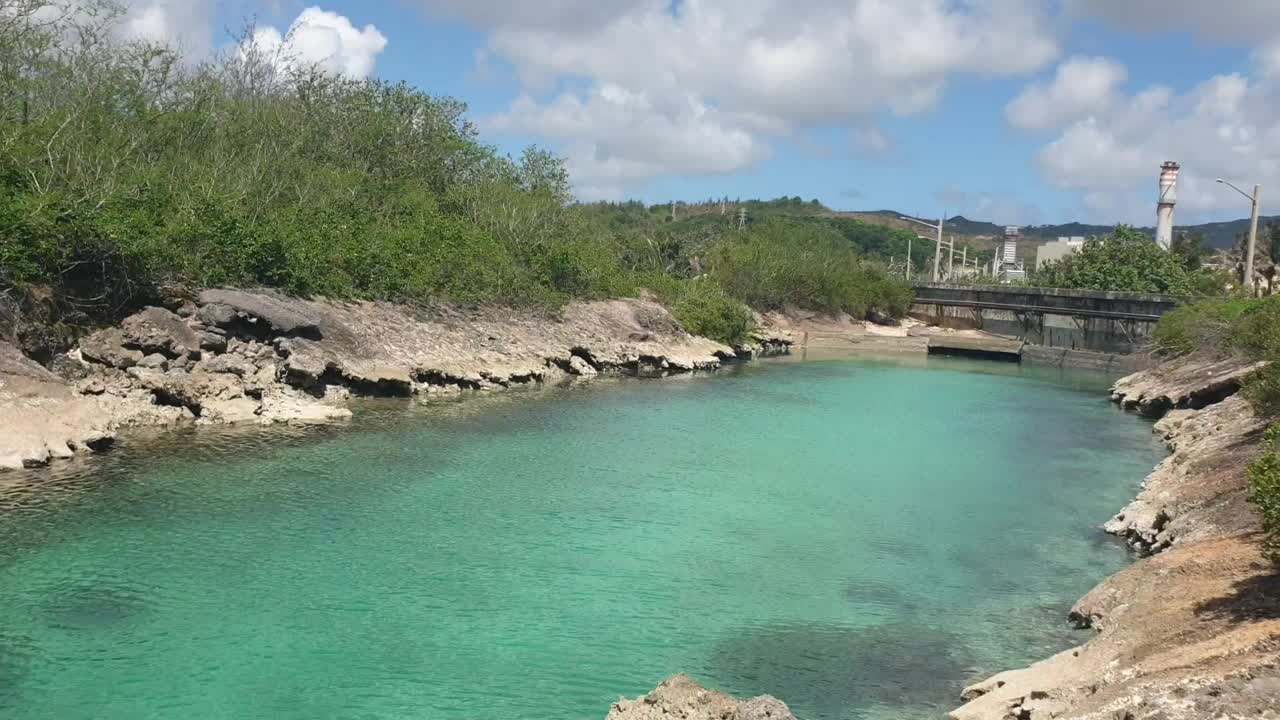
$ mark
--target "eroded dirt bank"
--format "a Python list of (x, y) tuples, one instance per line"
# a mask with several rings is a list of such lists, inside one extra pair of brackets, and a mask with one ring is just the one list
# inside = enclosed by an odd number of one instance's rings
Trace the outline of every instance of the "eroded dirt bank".
[(959, 720), (1043, 720), (1051, 718), (1103, 720), (1197, 720), (1209, 718), (1280, 718), (1280, 572), (1261, 555), (1259, 518), (1249, 503), (1245, 467), (1259, 452), (1264, 423), (1235, 392), (1253, 366), (1235, 361), (1182, 360), (1130, 376), (1115, 384), (1113, 400), (1160, 421), (1154, 426), (1172, 452), (1147, 479), (1139, 497), (1106, 524), (1106, 530), (1125, 539), (1147, 557), (1102, 583), (1073, 606), (1069, 621), (1097, 633), (1083, 645), (1026, 668), (1000, 674), (964, 690), (965, 705), (951, 714)]
[(686, 333), (661, 304), (635, 299), (571, 304), (556, 318), (507, 310), (415, 309), (387, 303), (342, 303), (292, 298), (271, 292), (214, 289), (171, 309), (152, 307), (81, 340), (74, 350), (53, 360), (49, 369), (23, 356), (15, 347), (0, 340), (0, 468), (36, 467), (61, 458), (109, 447), (118, 431), (127, 427), (241, 423), (320, 423), (350, 417), (343, 402), (354, 395), (399, 396), (502, 389), (515, 385), (589, 377), (600, 373), (663, 374), (715, 369), (726, 361), (785, 351), (791, 341), (786, 331), (761, 331), (749, 345), (734, 348)]

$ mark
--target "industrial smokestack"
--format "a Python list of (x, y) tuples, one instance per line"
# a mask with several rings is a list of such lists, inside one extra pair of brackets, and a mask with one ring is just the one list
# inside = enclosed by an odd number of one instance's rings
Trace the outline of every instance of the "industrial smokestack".
[(1176, 188), (1180, 165), (1176, 162), (1169, 161), (1162, 164), (1159, 182), (1159, 195), (1157, 217), (1156, 242), (1163, 249), (1167, 251), (1171, 248), (1173, 238), (1174, 218), (1174, 212), (1176, 204)]

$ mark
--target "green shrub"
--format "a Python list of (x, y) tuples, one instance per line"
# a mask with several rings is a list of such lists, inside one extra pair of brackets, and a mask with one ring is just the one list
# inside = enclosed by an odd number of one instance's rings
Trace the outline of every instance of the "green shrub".
[(1060, 260), (1050, 263), (1035, 272), (1035, 283), (1044, 287), (1070, 288), (1109, 291), (1149, 292), (1187, 295), (1192, 293), (1191, 275), (1185, 267), (1182, 259), (1160, 248), (1150, 238), (1126, 226), (1118, 226), (1110, 237), (1088, 241), (1081, 251)]
[(760, 310), (780, 309), (789, 305), (834, 313), (842, 311), (861, 319), (873, 306), (894, 315), (904, 314), (912, 299), (909, 286), (862, 259), (848, 241), (832, 227), (774, 218), (745, 233), (727, 238), (712, 250), (710, 273), (729, 294)]
[(1162, 317), (1154, 332), (1157, 349), (1165, 354), (1181, 355), (1199, 352), (1225, 356), (1232, 355), (1268, 362), (1268, 366), (1246, 379), (1243, 391), (1256, 411), (1265, 416), (1280, 416), (1280, 295), (1262, 299), (1232, 298), (1208, 300), (1180, 307)]
[(1234, 348), (1259, 359), (1272, 358), (1280, 358), (1280, 296), (1273, 296), (1263, 299), (1248, 301), (1245, 307), (1233, 324), (1231, 335), (1231, 343)]
[(666, 274), (650, 273), (638, 277), (637, 282), (670, 308), (674, 317), (688, 333), (709, 338), (733, 346), (746, 344), (757, 327), (754, 314), (749, 307), (729, 295), (710, 278), (679, 279)]
[(1273, 425), (1266, 433), (1263, 454), (1250, 465), (1248, 472), (1252, 493), (1251, 499), (1258, 507), (1262, 518), (1264, 531), (1268, 534), (1265, 543), (1266, 552), (1273, 561), (1280, 563), (1280, 425)]
[(1171, 355), (1183, 355), (1202, 349), (1224, 353), (1231, 349), (1235, 324), (1250, 306), (1250, 302), (1243, 298), (1229, 298), (1203, 301), (1178, 307), (1161, 317), (1154, 331), (1154, 338), (1157, 351)]
[(1273, 417), (1280, 416), (1280, 364), (1273, 360), (1271, 364), (1256, 372), (1246, 380), (1243, 389), (1243, 394), (1257, 412), (1264, 417)]

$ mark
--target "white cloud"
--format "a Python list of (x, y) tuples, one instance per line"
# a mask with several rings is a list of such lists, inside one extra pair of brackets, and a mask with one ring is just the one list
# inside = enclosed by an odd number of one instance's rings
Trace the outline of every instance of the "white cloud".
[(624, 185), (663, 174), (686, 175), (713, 175), (733, 172), (768, 157), (769, 149), (750, 132), (741, 128), (742, 123), (688, 97), (660, 102), (617, 85), (605, 84), (587, 95), (564, 94), (542, 105), (525, 95), (516, 100), (507, 111), (484, 119), (481, 126), (490, 131), (530, 132), (562, 142), (569, 150), (569, 168), (582, 199), (615, 199)]
[(1036, 83), (1030, 86), (1006, 107), (1006, 114), (1011, 124), (1022, 129), (1046, 129), (1061, 126), (1109, 107), (1117, 100), (1116, 93), (1119, 86), (1127, 79), (1127, 72), (1123, 65), (1113, 60), (1099, 57), (1073, 57), (1060, 65), (1051, 84)]
[[(107, 18), (116, 21), (111, 30), (116, 39), (145, 41), (169, 46), (182, 50), (185, 56), (202, 59), (207, 56), (212, 46), (211, 34), (215, 5), (215, 0), (115, 0), (113, 4), (105, 8), (99, 3), (90, 3), (83, 0), (58, 0), (44, 5), (37, 11), (36, 18), (45, 22), (73, 21), (94, 25)], [(104, 8), (113, 14), (104, 17)], [(5, 10), (0, 0), (0, 14)]]
[[(955, 75), (1012, 76), (1036, 71), (1057, 57), (1057, 44), (1039, 7), (1020, 0), (808, 0), (802, 9), (784, 0), (564, 0), (535, 4), (511, 0), (425, 0), (434, 13), (461, 18), (488, 32), (488, 53), (511, 63), (525, 88), (525, 96), (487, 125), (515, 133), (544, 132), (559, 140), (576, 167), (594, 172), (590, 185), (613, 178), (610, 192), (636, 187), (655, 176), (739, 171), (765, 156), (771, 139), (811, 128), (848, 126), (858, 139), (884, 147), (888, 139), (865, 131), (868, 116), (885, 109), (898, 114), (922, 113), (936, 107), (950, 79)], [(653, 150), (655, 145), (633, 141), (634, 134), (651, 135), (659, 127), (669, 146), (684, 147), (694, 138), (693, 159)], [(630, 98), (626, 117), (620, 116), (608, 95)]]
[(1268, 39), (1280, 33), (1280, 3), (1275, 0), (1228, 0), (1224, 2), (1214, 2), (1210, 0), (1066, 0), (1067, 11), (1078, 17), (1098, 18), (1126, 31), (1158, 33), (1169, 32), (1187, 32), (1203, 39), (1220, 42), (1250, 42)]
[(895, 148), (894, 140), (880, 126), (872, 124), (863, 124), (853, 128), (850, 135), (851, 144), (856, 155), (872, 159), (883, 159), (891, 155)]
[(256, 49), (268, 57), (280, 58), (279, 62), (285, 65), (316, 66), (330, 73), (360, 79), (372, 74), (378, 56), (387, 46), (387, 38), (372, 24), (358, 30), (346, 16), (314, 7), (308, 7), (300, 13), (284, 34), (274, 27), (259, 27), (253, 33), (251, 41)]
[(1272, 187), (1280, 186), (1280, 119), (1274, 109), (1280, 106), (1280, 80), (1260, 58), (1256, 73), (1250, 76), (1235, 74), (1218, 75), (1179, 95), (1159, 85), (1118, 101), (1105, 110), (1072, 124), (1040, 151), (1037, 161), (1046, 180), (1055, 187), (1080, 191), (1095, 220), (1152, 223), (1159, 165), (1166, 160), (1178, 160), (1184, 168), (1179, 188), (1180, 216), (1185, 219), (1204, 218), (1215, 213), (1246, 213), (1242, 198), (1213, 182), (1217, 176)]
[(1276, 38), (1266, 45), (1256, 50), (1254, 56), (1260, 75), (1265, 78), (1280, 79), (1280, 33)]

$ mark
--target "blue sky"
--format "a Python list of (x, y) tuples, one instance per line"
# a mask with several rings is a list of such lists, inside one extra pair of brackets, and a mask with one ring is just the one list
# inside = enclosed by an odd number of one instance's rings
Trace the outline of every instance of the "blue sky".
[(225, 30), (250, 17), (282, 38), (294, 26), (298, 54), (319, 62), (340, 55), (334, 71), (400, 81), (466, 101), (486, 140), (513, 154), (533, 142), (567, 156), (579, 196), (585, 199), (695, 200), (710, 197), (813, 196), (840, 210), (892, 208), (931, 217), (943, 211), (1000, 223), (1151, 222), (1159, 164), (1172, 158), (1184, 164), (1179, 221), (1226, 220), (1248, 214), (1243, 199), (1212, 181), (1221, 176), (1274, 188), (1275, 208), (1280, 204), (1280, 20), (1280, 0), (722, 0), (329, 0), (314, 3), (289, 0), (130, 0), (132, 15), (158, 11), (159, 24), (194, 47), (226, 44)]

